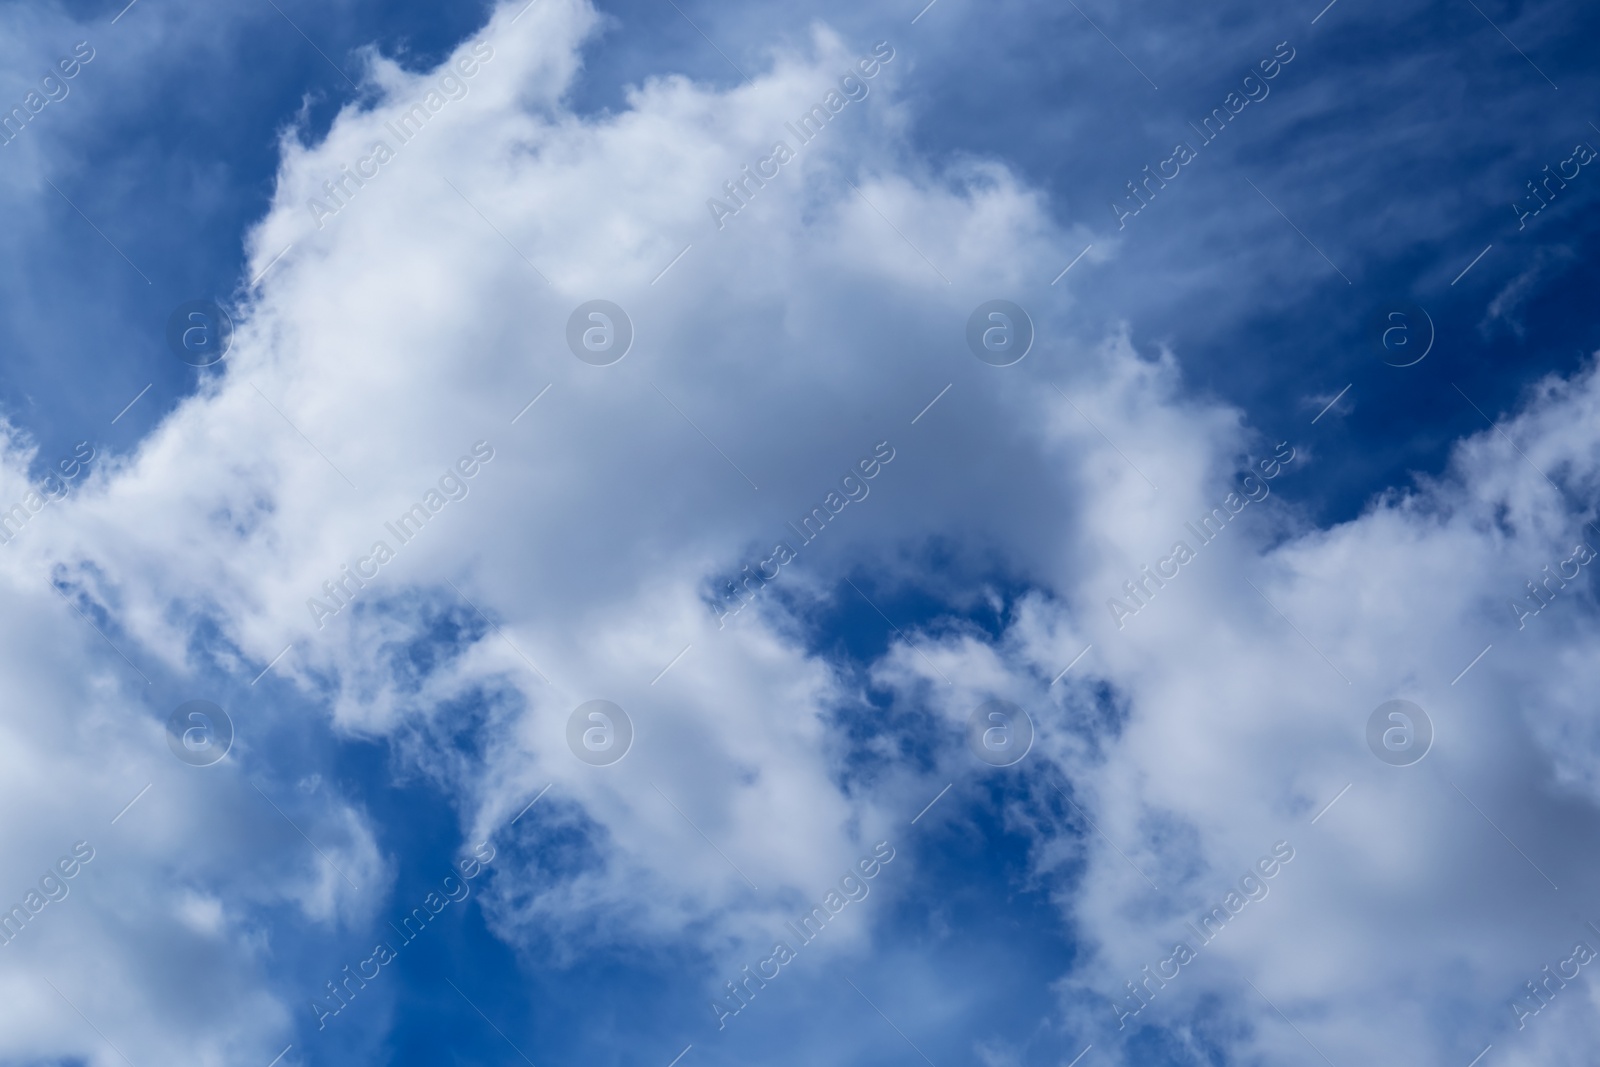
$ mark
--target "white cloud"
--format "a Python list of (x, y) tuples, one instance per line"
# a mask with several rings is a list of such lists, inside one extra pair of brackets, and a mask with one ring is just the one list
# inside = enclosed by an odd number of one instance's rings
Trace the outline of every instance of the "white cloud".
[[(212, 1062), (282, 1026), (287, 1010), (252, 969), (270, 943), (250, 910), (291, 902), (315, 928), (362, 919), (387, 885), (370, 816), (313, 777), (287, 815), (310, 813), (330, 863), (299, 849), (287, 874), (241, 850), (186, 854), (184, 837), (238, 841), (234, 819), (282, 820), (236, 778), (192, 775), (163, 752), (156, 713), (126, 714), (131, 673), (43, 583), (53, 566), (108, 615), (129, 656), (163, 680), (207, 665), (193, 637), (201, 619), (221, 628), (217, 662), (243, 685), (289, 644), (276, 668), (349, 735), (395, 736), (408, 760), (461, 798), (472, 840), (493, 835), (548, 783), (545, 815), (593, 831), (597, 863), (564, 879), (510, 877), (487, 899), (502, 937), (683, 939), (738, 963), (872, 841), (895, 837), (939, 783), (897, 768), (869, 790), (846, 791), (832, 715), (858, 681), (808, 649), (772, 592), (719, 630), (705, 590), (768, 548), (879, 440), (897, 450), (871, 486), (775, 583), (798, 597), (827, 596), (861, 567), (903, 576), (932, 531), (1036, 587), (1002, 639), (914, 634), (920, 653), (896, 640), (873, 674), (958, 733), (975, 703), (998, 694), (1037, 709), (1039, 758), (1055, 760), (1100, 830), (1080, 842), (1087, 866), (1064, 909), (1093, 950), (1066, 979), (1061, 1025), (1084, 1032), (1115, 1024), (1104, 997), (1167, 952), (1179, 926), (1279, 839), (1298, 851), (1271, 888), (1140, 1021), (1223, 991), (1263, 1056), (1303, 1056), (1302, 1039), (1241, 984), (1252, 980), (1338, 1063), (1399, 1049), (1418, 1059), (1470, 1058), (1477, 1033), (1438, 1019), (1493, 1011), (1577, 933), (1485, 814), (1571, 893), (1592, 875), (1570, 835), (1592, 829), (1592, 729), (1581, 711), (1592, 606), (1570, 591), (1518, 633), (1506, 603), (1542, 565), (1567, 557), (1579, 520), (1528, 463), (1586, 492), (1596, 479), (1595, 378), (1549, 385), (1507, 430), (1529, 462), (1489, 431), (1462, 444), (1454, 472), (1329, 531), (1306, 529), (1277, 494), (1251, 506), (1120, 630), (1104, 605), (1227, 494), (1236, 462), (1275, 446), (1226, 405), (1189, 398), (1174, 353), (1139, 354), (1126, 334), (1087, 339), (1050, 279), (1089, 239), (1051, 223), (1042, 197), (993, 163), (932, 167), (909, 149), (897, 59), (721, 231), (704, 205), (871, 46), (826, 32), (727, 93), (673, 77), (639, 86), (624, 112), (581, 121), (562, 102), (596, 18), (587, 4), (545, 0), (517, 20), (501, 8), (482, 35), (494, 53), (331, 218), (307, 207), (443, 77), (372, 59), (378, 102), (344, 112), (318, 144), (286, 140), (274, 205), (252, 236), (251, 274), (291, 247), (257, 289), (222, 368), (131, 455), (102, 463), (79, 495), (44, 512), (0, 559), (15, 598), (49, 623), (14, 616), (12, 706), (84, 708), (16, 733), (15, 806), (62, 780), (81, 782), (71, 807), (0, 842), (0, 854), (49, 860), (144, 784), (157, 785), (122, 823), (121, 897), (58, 916), (119, 980), (80, 1008), (148, 1057), (179, 1040), (146, 938), (178, 945), (233, 975), (217, 986), (252, 1004), (209, 1035)], [(1001, 293), (1027, 304), (1039, 331), (1029, 360), (1003, 371), (975, 361), (962, 342), (969, 309)], [(1421, 702), (1439, 729), (1436, 751), (1413, 769), (1379, 765), (1363, 747), (1367, 712), (1393, 695)], [(629, 710), (636, 747), (615, 767), (587, 767), (564, 748), (567, 714), (600, 696)], [(593, 297), (624, 305), (638, 333), (626, 360), (597, 369), (564, 350), (567, 315)], [(16, 972), (3, 979), (35, 1013), (3, 1052), (106, 1056)], [(494, 456), (403, 546), (385, 529), (481, 440)], [(396, 551), (352, 605), (320, 628), (305, 603), (380, 539)], [(449, 617), (474, 635), (420, 668), (404, 653)], [(436, 746), (482, 701), (481, 761)], [(1317, 477), (1310, 429), (1283, 479)], [(1111, 684), (1127, 718), (1108, 730), (1094, 682)], [(21, 457), (6, 456), (0, 486), (20, 491)], [(1452, 677), (1489, 641), (1497, 647), (1457, 685)], [(1578, 1024), (1552, 1010), (1536, 1040)], [(1049, 681), (1090, 642), (1095, 649), (1056, 687)], [(1348, 782), (1352, 790), (1316, 826), (1309, 819)], [(1060, 861), (1062, 842), (1040, 841), (1041, 867)], [(1426, 989), (1415, 1016), (1386, 1007)]]
[[(1521, 629), (1511, 603), (1545, 564), (1570, 559), (1594, 515), (1597, 379), (1592, 365), (1570, 382), (1544, 381), (1518, 417), (1483, 433), (1462, 442), (1447, 476), (1378, 500), (1359, 518), (1329, 530), (1304, 529), (1274, 545), (1275, 523), (1253, 515), (1208, 545), (1119, 632), (1099, 604), (1145, 552), (1118, 566), (1083, 567), (1055, 589), (1060, 602), (1033, 601), (996, 648), (946, 643), (936, 657), (946, 673), (975, 683), (945, 709), (953, 726), (981, 692), (1000, 691), (1039, 710), (1045, 745), (1099, 830), (1086, 828), (1081, 851), (1089, 865), (1065, 909), (1092, 950), (1063, 985), (1063, 1024), (1111, 1055), (1121, 1049), (1112, 1002), (1183, 940), (1200, 954), (1133, 1022), (1183, 1030), (1215, 993), (1252, 1029), (1238, 1056), (1303, 1057), (1310, 1052), (1246, 978), (1336, 1063), (1397, 1053), (1424, 1062), (1466, 1062), (1492, 1040), (1509, 1062), (1576, 1062), (1581, 1012), (1546, 1009), (1519, 1038), (1511, 999), (1581, 940), (1600, 948), (1586, 925), (1599, 872), (1576, 843), (1594, 832), (1594, 739), (1584, 696), (1595, 617), (1593, 597), (1572, 584)], [(1391, 697), (1411, 698), (1429, 711), (1437, 734), (1433, 752), (1415, 767), (1387, 767), (1366, 751), (1366, 717)], [(1278, 840), (1297, 850), (1261, 902), (1247, 905), (1211, 946), (1186, 931)], [(1163, 477), (1163, 493), (1188, 497), (1139, 528), (1180, 530), (1181, 522), (1223, 491)], [(1127, 708), (1114, 743), (1087, 744), (1081, 734), (1104, 683)], [(1052, 699), (1044, 672), (1092, 640), (1095, 649)], [(930, 673), (915, 656), (897, 655), (902, 688)], [(1059, 865), (1059, 845), (1042, 839), (1037, 862)], [(1490, 652), (1457, 680), (1476, 654), (1492, 642)], [(1289, 477), (1316, 477), (1314, 463)], [(1559, 496), (1541, 470), (1566, 487)]]

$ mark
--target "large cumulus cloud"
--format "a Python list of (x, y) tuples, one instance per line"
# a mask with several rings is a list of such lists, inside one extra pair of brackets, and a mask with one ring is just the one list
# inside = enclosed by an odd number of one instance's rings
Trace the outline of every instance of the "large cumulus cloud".
[[(674, 77), (645, 82), (617, 113), (578, 118), (566, 98), (598, 19), (585, 3), (504, 6), (439, 69), (415, 74), (372, 55), (369, 102), (348, 108), (314, 144), (287, 135), (272, 208), (254, 231), (233, 353), (131, 454), (112, 457), (6, 550), (6, 580), (55, 627), (49, 655), (44, 630), (18, 621), (13, 698), (83, 707), (21, 762), (88, 780), (80, 736), (151, 762), (151, 773), (90, 784), (60, 826), (5, 851), (42, 858), (155, 778), (147, 809), (164, 817), (126, 875), (185, 943), (231, 939), (235, 962), (272, 944), (261, 914), (288, 905), (309, 925), (361, 922), (388, 884), (367, 815), (316, 777), (273, 771), (335, 855), (265, 879), (243, 860), (173, 862), (171, 840), (250, 801), (255, 818), (280, 819), (241, 785), (220, 811), (164, 801), (159, 701), (130, 696), (203, 670), (271, 687), (348, 737), (384, 737), (458, 801), (463, 839), (490, 837), (547, 786), (549, 819), (584, 838), (583, 859), (552, 870), (533, 848), (509, 850), (507, 884), (489, 897), (492, 930), (510, 942), (651, 939), (738, 964), (870, 843), (896, 834), (940, 786), (978, 773), (960, 738), (972, 706), (997, 695), (1034, 709), (1039, 748), (1017, 771), (1038, 806), (1071, 794), (1073, 834), (1037, 830), (1036, 867), (1085, 946), (1049, 1026), (1117, 1053), (1112, 998), (1278, 840), (1296, 849), (1271, 889), (1136, 1019), (1180, 1035), (1200, 1013), (1223, 1011), (1239, 1056), (1298, 1057), (1307, 1038), (1337, 1062), (1398, 1048), (1423, 1061), (1463, 1062), (1492, 1040), (1549, 1063), (1576, 1023), (1554, 1011), (1513, 1046), (1504, 1002), (1583, 933), (1544, 893), (1582, 895), (1590, 864), (1565, 843), (1591, 827), (1591, 738), (1580, 700), (1591, 605), (1574, 585), (1521, 630), (1507, 603), (1541, 567), (1572, 555), (1594, 479), (1593, 373), (1540, 388), (1517, 419), (1464, 441), (1451, 471), (1330, 530), (1313, 529), (1275, 494), (1251, 504), (1128, 619), (1106, 607), (1233, 489), (1239, 468), (1293, 450), (1279, 478), (1316, 478), (1320, 443), (1310, 425), (1249, 426), (1235, 408), (1193, 396), (1176, 352), (1082, 331), (1071, 290), (1050, 280), (1090, 239), (1053, 221), (1044, 198), (994, 161), (928, 162), (911, 148), (898, 80), (915, 52), (891, 39), (868, 86), (805, 145), (788, 128), (879, 43), (817, 31), (726, 91)], [(858, 578), (940, 585), (917, 570), (931, 542), (1023, 585), (999, 637), (954, 624), (896, 636), (866, 677), (807, 646), (801, 617)], [(878, 736), (879, 775), (849, 778), (855, 740), (836, 725), (871, 681), (922, 727), (920, 762)], [(1364, 748), (1366, 714), (1396, 695), (1430, 710), (1437, 751), (1412, 768), (1384, 767)], [(967, 314), (998, 295), (1029, 307), (1038, 337), (1023, 363), (996, 369), (966, 350)], [(568, 714), (593, 697), (622, 704), (638, 731), (633, 752), (613, 767), (586, 766), (566, 748)], [(568, 315), (597, 297), (625, 307), (637, 334), (625, 360), (597, 368), (566, 349)], [(812, 544), (792, 530), (864, 455), (894, 455)], [(722, 583), (771, 553), (776, 540), (799, 550), (750, 607), (728, 618), (713, 610)], [(219, 1047), (281, 1031), (290, 993), (238, 978), (260, 1010), (214, 1037)], [(730, 218), (706, 206), (782, 140), (794, 155)], [(84, 938), (121, 947), (129, 986), (142, 958), (107, 901)], [(14, 1047), (90, 1055), (58, 1011)], [(135, 679), (46, 585), (46, 575), (156, 680)], [(140, 1003), (79, 1006), (124, 1014), (129, 1043), (151, 1055), (173, 1038), (132, 1022)], [(402, 541), (389, 526), (421, 501), (427, 523)], [(1410, 1016), (1384, 1007), (1414, 989), (1428, 990)], [(25, 456), (4, 467), (17, 496)], [(1085, 272), (1117, 255), (1104, 241)]]

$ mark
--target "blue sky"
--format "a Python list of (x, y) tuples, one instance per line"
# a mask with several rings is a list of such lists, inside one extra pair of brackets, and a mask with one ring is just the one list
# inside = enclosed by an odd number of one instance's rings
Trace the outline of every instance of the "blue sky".
[[(716, 5), (684, 1), (206, 5), (145, 1), (0, 6), (0, 110), (25, 103), (59, 59), (92, 54), (0, 153), (7, 284), (1, 287), (0, 581), (7, 583), (1, 900), (24, 908), (0, 954), (0, 1064), (417, 1064), (925, 1063), (1018, 1067), (1385, 1060), (1488, 1065), (1582, 1063), (1597, 1001), (1574, 942), (1600, 948), (1600, 873), (1581, 843), (1597, 830), (1590, 558), (1600, 477), (1593, 203), (1600, 192), (1595, 11), (1560, 3), (1104, 4)], [(372, 955), (480, 847), (495, 857), (333, 1017), (325, 985)], [(226, 359), (196, 369), (168, 349), (168, 317), (195, 299), (225, 306), (236, 326)], [(994, 367), (967, 347), (968, 316), (997, 298), (1025, 308), (1035, 339), (1022, 362)], [(623, 307), (635, 340), (616, 363), (569, 351), (569, 320), (594, 299)], [(172, 709), (200, 698), (225, 709), (236, 739), (218, 762), (185, 761)], [(1014, 764), (984, 762), (973, 710), (997, 698), (1024, 709), (1034, 741)], [(612, 764), (580, 751), (588, 700), (622, 707), (632, 742)], [(1390, 699), (1420, 706), (1434, 739), (1419, 760), (1382, 744)], [(712, 1007), (779, 939), (799, 949), (736, 1015)], [(24, 897), (77, 841), (97, 850), (62, 898), (34, 913)], [(875, 849), (893, 849), (860, 898), (835, 911), (824, 898)], [(835, 89), (853, 96), (804, 144), (791, 126)], [(786, 928), (815, 906), (834, 916), (811, 945)], [(740, 206), (726, 184), (787, 150)], [(737, 613), (723, 592), (755, 569), (768, 580)], [(1213, 944), (1189, 930), (1217, 905), (1229, 919)], [(1426, 355), (1402, 367), (1392, 322)], [(812, 542), (795, 528), (819, 507), (827, 524)]]

